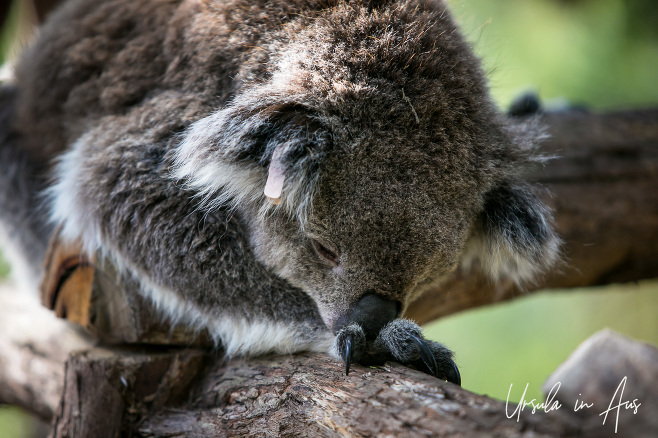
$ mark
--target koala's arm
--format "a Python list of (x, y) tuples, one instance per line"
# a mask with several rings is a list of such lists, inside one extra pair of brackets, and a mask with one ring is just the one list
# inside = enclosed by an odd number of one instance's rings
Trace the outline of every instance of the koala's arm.
[(308, 350), (331, 353), (343, 359), (348, 373), (351, 362), (378, 364), (391, 359), (423, 369), (438, 377), (460, 384), (459, 372), (452, 359), (452, 353), (440, 343), (424, 340), (419, 327), (413, 322), (400, 319), (391, 322), (365, 351), (366, 335), (360, 326), (353, 325), (341, 330), (337, 337), (326, 327), (313, 300), (305, 293), (279, 277), (257, 260), (239, 209), (216, 207), (209, 212), (200, 208), (198, 198), (172, 177), (174, 151), (181, 139), (168, 124), (167, 120), (186, 119), (185, 109), (195, 106), (192, 99), (173, 93), (155, 98), (139, 106), (125, 116), (109, 116), (103, 119), (73, 144), (56, 166), (56, 183), (49, 191), (55, 220), (63, 225), (63, 237), (70, 239), (81, 238), (88, 251), (99, 251), (115, 259), (119, 268), (126, 274), (135, 276), (145, 294), (172, 319), (206, 329), (229, 355), (253, 355), (269, 352), (287, 353)]
[(198, 209), (198, 201), (171, 176), (171, 151), (180, 139), (171, 134), (174, 130), (172, 124), (186, 119), (196, 106), (192, 98), (173, 93), (158, 96), (135, 108), (126, 116), (110, 116), (102, 119), (76, 141), (60, 160), (56, 169), (56, 183), (49, 191), (55, 220), (63, 225), (63, 236), (70, 239), (81, 237), (88, 250), (102, 252), (116, 259), (118, 266), (138, 278), (144, 292), (174, 320), (208, 328), (212, 336), (223, 345), (228, 354), (256, 354), (269, 351), (286, 352), (301, 350), (329, 351), (333, 337), (320, 318), (315, 304), (308, 296), (275, 275), (255, 259), (247, 240), (248, 236), (238, 213), (221, 207), (208, 214)]

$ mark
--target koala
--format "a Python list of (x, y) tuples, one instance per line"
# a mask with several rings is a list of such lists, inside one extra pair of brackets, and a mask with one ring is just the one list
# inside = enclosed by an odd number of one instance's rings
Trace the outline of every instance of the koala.
[(39, 261), (56, 226), (65, 240), (81, 240), (87, 253), (100, 253), (141, 284), (141, 291), (171, 320), (206, 329), (229, 356), (312, 351), (328, 352), (344, 362), (348, 373), (352, 364), (374, 365), (391, 359), (460, 385), (461, 378), (449, 348), (424, 338), (418, 325), (401, 317), (409, 303), (460, 266), (478, 262), (493, 280), (508, 279), (523, 285), (551, 267), (558, 257), (559, 239), (552, 229), (550, 212), (537, 195), (537, 189), (523, 181), (523, 172), (544, 159), (536, 146), (542, 130), (526, 119), (513, 120), (501, 115), (490, 98), (480, 63), (464, 40), (443, 1), (246, 0), (70, 0), (53, 13), (32, 46), (25, 50), (15, 69), (15, 81), (1, 88), (0, 147), (2, 221), (15, 247), (29, 261), (32, 278), (41, 275)]

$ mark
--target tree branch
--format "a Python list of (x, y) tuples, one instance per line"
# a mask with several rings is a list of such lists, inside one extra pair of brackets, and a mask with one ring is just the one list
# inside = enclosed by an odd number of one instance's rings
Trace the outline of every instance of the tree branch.
[(20, 406), (46, 420), (51, 420), (61, 397), (65, 362), (72, 351), (89, 348), (93, 345), (92, 339), (77, 326), (55, 317), (52, 312), (41, 306), (35, 298), (10, 289), (5, 285), (0, 285), (0, 403), (14, 404)]

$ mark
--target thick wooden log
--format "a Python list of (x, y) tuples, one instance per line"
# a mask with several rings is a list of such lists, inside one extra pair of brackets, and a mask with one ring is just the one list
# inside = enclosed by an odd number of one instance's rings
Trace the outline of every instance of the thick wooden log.
[(343, 365), (327, 355), (303, 354), (226, 362), (218, 352), (148, 346), (96, 348), (69, 322), (55, 317), (32, 300), (18, 308), (7, 300), (0, 303), (0, 321), (6, 322), (12, 330), (2, 332), (0, 355), (0, 403), (18, 404), (47, 420), (52, 418), (50, 437), (92, 436), (96, 437), (227, 436), (434, 436), (444, 433), (468, 437), (499, 435), (523, 437), (576, 436), (577, 421), (559, 413), (549, 419), (525, 413), (518, 420), (512, 415), (516, 407), (483, 396), (479, 396), (420, 372), (392, 363), (380, 368), (354, 367), (349, 376), (345, 376)]
[(135, 429), (149, 413), (156, 412), (168, 404), (179, 405), (186, 399), (190, 383), (203, 367), (204, 351), (184, 349), (159, 349), (134, 347), (113, 350), (98, 348), (72, 353), (66, 364), (66, 371), (61, 399), (57, 412), (51, 424), (50, 437), (114, 437), (137, 436)]
[[(451, 384), (394, 363), (378, 368), (357, 367), (346, 377), (343, 366), (326, 355), (300, 354), (282, 358), (262, 358), (243, 363), (216, 364), (193, 390), (192, 400), (187, 409), (167, 409), (143, 422), (138, 429), (141, 435), (149, 437), (172, 436), (202, 437), (211, 436), (264, 436), (371, 437), (380, 436), (429, 437), (434, 436), (481, 437), (502, 436), (513, 437), (576, 436), (577, 423), (562, 413), (539, 415), (522, 414), (519, 421), (506, 415), (505, 403), (471, 393)], [(515, 407), (510, 405), (508, 412), (511, 416)]]
[(545, 288), (570, 288), (640, 280), (658, 277), (658, 109), (596, 114), (575, 112), (544, 115), (551, 138), (543, 147), (545, 154), (557, 157), (528, 177), (543, 185), (552, 194), (545, 196), (554, 209), (556, 228), (564, 241), (562, 265), (541, 280), (520, 290), (513, 284), (494, 284), (476, 270), (458, 272), (445, 283), (424, 295), (411, 305), (407, 312), (408, 316), (424, 323), (454, 312), (513, 298)]
[[(227, 362), (217, 354), (202, 350), (142, 346), (101, 348), (91, 346), (70, 323), (47, 313), (39, 314), (36, 300), (23, 307), (0, 305), (0, 321), (10, 321), (6, 316), (10, 311), (16, 319), (31, 322), (20, 327), (21, 331), (4, 332), (2, 354), (7, 346), (20, 345), (25, 349), (9, 356), (0, 355), (0, 402), (16, 402), (47, 419), (54, 412), (50, 437), (90, 436), (99, 437), (317, 436), (322, 437), (350, 436), (359, 437), (389, 436), (524, 437), (599, 437), (610, 430), (611, 420), (604, 426), (598, 415), (586, 417), (572, 413), (575, 391), (583, 392), (580, 399), (604, 405), (595, 394), (610, 395), (613, 391), (608, 378), (614, 370), (629, 374), (629, 387), (623, 400), (639, 399), (640, 408), (635, 415), (624, 408), (619, 433), (636, 432), (641, 436), (650, 436), (654, 423), (651, 379), (655, 377), (655, 347), (647, 354), (635, 354), (651, 348), (642, 345), (625, 348), (620, 356), (618, 345), (602, 345), (599, 334), (586, 343), (585, 353), (576, 353), (576, 357), (587, 356), (584, 361), (568, 360), (552, 378), (563, 382), (563, 392), (553, 401), (561, 401), (561, 407), (538, 408), (534, 414), (532, 403), (523, 408), (471, 393), (451, 384), (394, 363), (375, 368), (355, 366), (349, 376), (345, 376), (343, 365), (327, 355), (314, 354), (268, 357)], [(37, 326), (29, 317), (34, 314), (48, 323)], [(75, 346), (83, 350), (64, 353), (62, 346)], [(45, 337), (40, 329), (47, 326), (55, 331)], [(15, 369), (20, 369), (25, 378), (17, 377)]]

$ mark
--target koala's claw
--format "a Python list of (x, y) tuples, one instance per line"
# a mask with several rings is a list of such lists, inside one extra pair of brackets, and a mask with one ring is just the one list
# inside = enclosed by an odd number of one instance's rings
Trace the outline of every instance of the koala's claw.
[[(411, 337), (417, 344), (420, 350), (420, 356), (424, 364), (429, 370), (431, 375), (435, 377), (439, 377), (438, 372), (438, 366), (435, 358), (432, 352), (424, 341), (418, 337), (412, 334)], [(453, 364), (454, 367), (454, 361)]]
[(461, 386), (461, 377), (458, 368), (453, 360), (449, 358), (446, 369), (443, 374), (439, 372), (439, 367), (435, 357), (425, 341), (415, 335), (411, 335), (412, 339), (416, 342), (420, 349), (420, 356), (423, 363), (433, 376), (439, 378), (445, 378), (446, 381)]
[(461, 377), (458, 368), (455, 363), (451, 360), (452, 369), (447, 373), (446, 380), (459, 386), (461, 386)]
[(375, 340), (367, 340), (363, 329), (358, 323), (352, 323), (342, 328), (336, 335), (335, 350), (345, 363), (345, 371), (348, 376), (352, 362), (364, 365), (380, 365), (389, 360), (408, 365), (412, 365), (421, 370), (436, 377), (461, 386), (461, 379), (459, 371), (455, 363), (452, 359), (452, 352), (440, 343), (424, 339), (419, 326), (412, 321), (401, 319), (396, 319), (388, 324), (380, 331)]
[(351, 362), (353, 355), (352, 343), (354, 338), (352, 334), (348, 334), (345, 339), (343, 356), (345, 361), (345, 371), (346, 375), (349, 375), (350, 367)]
[(349, 374), (351, 363), (360, 361), (365, 352), (366, 338), (362, 327), (357, 324), (353, 323), (346, 326), (340, 330), (336, 337), (336, 342), (335, 347), (338, 354), (343, 360), (345, 363), (345, 370), (347, 376)]

